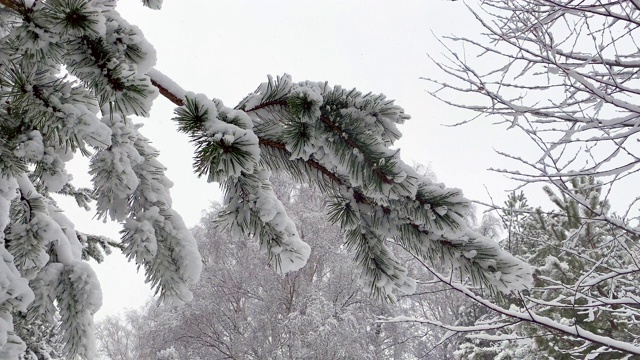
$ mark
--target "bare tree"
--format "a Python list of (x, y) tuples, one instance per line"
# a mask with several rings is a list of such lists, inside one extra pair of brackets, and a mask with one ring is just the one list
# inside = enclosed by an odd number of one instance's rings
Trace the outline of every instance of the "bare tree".
[[(539, 336), (553, 335), (584, 340), (575, 342), (577, 348), (564, 353), (594, 356), (614, 357), (640, 353), (637, 334), (616, 335), (616, 321), (600, 324), (601, 329), (590, 331), (580, 326), (581, 316), (608, 316), (612, 314), (627, 326), (640, 320), (640, 298), (637, 293), (639, 268), (637, 213), (638, 193), (635, 189), (640, 168), (639, 128), (640, 122), (640, 52), (639, 48), (640, 2), (632, 0), (619, 1), (525, 0), (486, 0), (467, 6), (484, 30), (479, 37), (446, 36), (441, 39), (444, 60), (433, 55), (434, 62), (446, 76), (426, 79), (434, 85), (431, 94), (448, 104), (477, 114), (459, 125), (487, 117), (523, 133), (532, 143), (525, 151), (511, 150), (499, 153), (514, 162), (509, 169), (493, 169), (521, 182), (522, 186), (541, 182), (554, 187), (559, 194), (546, 190), (560, 210), (544, 218), (552, 223), (539, 231), (562, 230), (544, 238), (527, 237), (536, 246), (550, 246), (550, 239), (556, 238), (554, 255), (573, 259), (582, 263), (579, 276), (562, 278), (562, 274), (537, 277), (531, 292), (516, 293), (504, 303), (487, 301), (476, 292), (452, 282), (447, 275), (435, 274), (468, 297), (500, 314), (500, 320), (469, 327), (444, 326), (450, 331), (467, 333), (481, 330), (488, 339), (499, 329), (518, 326), (522, 323), (534, 323), (541, 329)], [(515, 331), (503, 336), (494, 336), (493, 340), (516, 340)], [(617, 201), (618, 213), (603, 203)], [(524, 209), (511, 209), (511, 216), (521, 215)], [(575, 316), (567, 316), (567, 307), (575, 311)], [(547, 296), (552, 293), (564, 295), (552, 299)], [(593, 229), (607, 229), (597, 235)], [(537, 266), (544, 266), (542, 259), (537, 259)], [(562, 312), (562, 317), (552, 315)]]
[[(539, 151), (535, 157), (519, 157), (510, 152), (503, 155), (524, 165), (517, 170), (498, 170), (525, 182), (552, 182), (568, 194), (567, 179), (583, 175), (595, 176), (605, 180), (604, 186), (611, 187), (625, 178), (634, 176), (640, 168), (637, 143), (638, 122), (640, 118), (639, 93), (640, 54), (637, 43), (640, 7), (637, 1), (618, 1), (614, 2), (555, 0), (483, 0), (480, 10), (468, 7), (485, 31), (480, 39), (452, 36), (442, 38), (448, 61), (434, 61), (447, 76), (443, 79), (426, 79), (439, 86), (430, 93), (450, 105), (478, 112), (474, 120), (486, 115), (523, 131)], [(627, 207), (632, 209), (637, 200), (634, 195)], [(464, 93), (464, 101), (455, 101)], [(472, 55), (479, 56), (471, 61)]]
[(129, 360), (138, 359), (137, 330), (134, 324), (136, 323), (135, 319), (139, 314), (134, 312), (130, 312), (125, 315), (125, 321), (115, 316), (110, 316), (99, 322), (96, 329), (96, 335), (99, 345), (101, 354), (112, 360)]

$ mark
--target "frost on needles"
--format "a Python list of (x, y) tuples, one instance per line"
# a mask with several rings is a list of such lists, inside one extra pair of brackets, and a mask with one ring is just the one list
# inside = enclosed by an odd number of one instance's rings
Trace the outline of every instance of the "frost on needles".
[[(65, 355), (69, 357), (95, 358), (93, 315), (101, 306), (101, 291), (94, 272), (86, 261), (89, 256), (101, 260), (100, 247), (108, 249), (110, 241), (78, 233), (52, 198), (52, 193), (73, 196), (83, 208), (91, 201), (96, 201), (98, 217), (124, 223), (122, 244), (115, 244), (146, 271), (148, 280), (164, 300), (176, 302), (191, 299), (187, 284), (197, 282), (201, 264), (194, 240), (178, 214), (171, 209), (170, 182), (164, 175), (164, 168), (157, 160), (157, 152), (139, 132), (130, 115), (147, 115), (157, 92), (145, 74), (155, 62), (155, 53), (137, 28), (124, 21), (115, 10), (115, 1), (57, 0), (23, 1), (0, 1), (0, 72), (2, 77), (0, 115), (0, 213), (2, 266), (0, 288), (0, 358), (15, 358), (26, 350), (35, 352), (16, 335), (14, 326), (27, 327), (32, 323), (60, 321)], [(91, 157), (92, 189), (75, 189), (65, 169), (66, 163), (78, 154)], [(14, 324), (12, 318), (18, 312), (26, 312), (25, 323)]]
[(391, 148), (400, 136), (397, 126), (409, 118), (402, 109), (382, 95), (366, 94), (321, 82), (294, 83), (288, 75), (268, 80), (233, 109), (229, 109), (220, 101), (185, 92), (155, 70), (149, 74), (161, 88), (184, 100), (176, 112), (179, 130), (189, 134), (196, 148), (194, 165), (197, 173), (222, 183), (226, 189), (225, 206), (220, 221), (238, 234), (257, 236), (275, 268), (283, 271), (299, 269), (308, 254), (308, 248), (302, 244), (270, 188), (267, 173), (273, 170), (285, 171), (300, 181), (312, 183), (319, 187), (328, 198), (328, 218), (343, 228), (347, 246), (355, 253), (355, 260), (361, 267), (364, 286), (376, 296), (394, 300), (393, 289), (410, 294), (416, 286), (403, 265), (397, 262), (388, 245), (391, 240), (416, 256), (459, 270), (477, 284), (505, 292), (524, 288), (531, 281), (531, 271), (525, 264), (500, 249), (496, 243), (467, 229), (462, 218), (468, 203), (460, 191), (428, 180), (402, 161), (397, 150)]
[[(66, 357), (94, 358), (93, 315), (101, 305), (100, 287), (86, 259), (103, 259), (98, 249), (116, 246), (142, 269), (161, 300), (176, 303), (192, 298), (188, 286), (198, 280), (202, 265), (195, 241), (178, 214), (172, 209), (169, 182), (153, 148), (130, 116), (147, 116), (158, 91), (179, 105), (175, 118), (179, 130), (188, 134), (195, 145), (195, 172), (225, 186), (225, 207), (218, 220), (236, 236), (253, 236), (269, 256), (271, 266), (282, 274), (303, 267), (312, 249), (300, 239), (295, 226), (270, 186), (270, 172), (277, 169), (318, 186), (328, 198), (328, 218), (342, 227), (346, 241), (362, 271), (363, 285), (378, 297), (394, 300), (393, 290), (411, 293), (416, 285), (387, 245), (393, 241), (418, 257), (447, 265), (470, 278), (474, 283), (505, 292), (524, 288), (532, 280), (528, 266), (501, 250), (496, 243), (466, 229), (462, 217), (468, 202), (459, 191), (431, 182), (401, 161), (398, 151), (391, 148), (400, 135), (397, 127), (410, 117), (385, 97), (313, 82), (294, 83), (289, 76), (270, 79), (233, 109), (204, 95), (186, 92), (153, 68), (155, 53), (138, 28), (119, 17), (113, 0), (0, 0), (0, 97), (0, 242), (0, 276), (0, 358), (15, 358), (30, 347), (16, 335), (15, 326), (28, 327), (30, 323), (60, 321)], [(53, 193), (74, 197), (82, 208), (94, 200), (98, 217), (123, 223), (121, 243), (114, 243), (97, 236), (79, 233), (52, 199)], [(90, 157), (91, 189), (75, 189), (64, 166), (77, 154)], [(14, 324), (13, 315), (26, 311), (25, 323)], [(160, 8), (161, 1), (144, 1), (145, 6)]]

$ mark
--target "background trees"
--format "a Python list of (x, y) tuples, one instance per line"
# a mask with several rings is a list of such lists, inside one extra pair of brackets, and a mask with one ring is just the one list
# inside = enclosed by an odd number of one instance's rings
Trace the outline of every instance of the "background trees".
[[(628, 234), (601, 221), (594, 221), (593, 213), (581, 207), (570, 198), (558, 196), (547, 186), (545, 191), (555, 206), (552, 210), (534, 209), (526, 205), (526, 198), (521, 195), (512, 197), (502, 209), (503, 220), (512, 225), (511, 239), (519, 239), (517, 247), (511, 247), (514, 252), (522, 254), (535, 269), (535, 282), (530, 293), (523, 298), (530, 311), (546, 316), (560, 323), (568, 324), (604, 337), (634, 344), (638, 342), (637, 323), (638, 318), (637, 291), (638, 274), (634, 268), (639, 246)], [(583, 358), (587, 356), (605, 359), (623, 358), (629, 355), (625, 352), (618, 352), (574, 336), (548, 328), (524, 323), (515, 323), (477, 337), (497, 341), (480, 346), (469, 343), (462, 346), (459, 353), (468, 356), (508, 356), (512, 358)], [(601, 199), (600, 188), (593, 178), (575, 178), (572, 184), (573, 191), (590, 200), (592, 208), (607, 212), (608, 204)], [(493, 313), (480, 319), (484, 324), (505, 321)], [(512, 206), (516, 202), (522, 206)]]
[[(194, 290), (194, 300), (179, 307), (157, 306), (151, 305), (142, 312), (131, 312), (123, 319), (109, 318), (99, 324), (98, 331), (102, 351), (108, 358), (137, 359), (155, 359), (162, 352), (171, 349), (181, 358), (200, 359), (234, 358), (243, 359), (308, 358), (320, 359), (414, 358), (425, 341), (406, 325), (376, 323), (377, 316), (390, 316), (398, 312), (391, 305), (379, 302), (369, 296), (360, 283), (358, 267), (352, 261), (352, 254), (344, 247), (340, 228), (326, 221), (323, 194), (309, 185), (296, 185), (292, 179), (276, 173), (271, 179), (275, 192), (285, 205), (288, 213), (296, 224), (301, 237), (315, 248), (306, 266), (297, 272), (281, 276), (272, 270), (267, 257), (259, 253), (258, 245), (248, 237), (234, 242), (227, 241), (229, 234), (220, 230), (216, 223), (220, 206), (215, 207), (202, 218), (201, 225), (193, 230), (205, 263), (201, 280)], [(417, 305), (401, 299), (399, 305), (407, 309)], [(119, 355), (124, 350), (128, 355)]]
[[(622, 215), (634, 210), (635, 196), (627, 196), (626, 186), (637, 173), (636, 121), (639, 115), (635, 105), (637, 93), (637, 4), (632, 1), (604, 3), (596, 1), (583, 2), (535, 0), (517, 1), (488, 0), (482, 2), (482, 6), (468, 8), (484, 28), (483, 37), (469, 38), (452, 36), (443, 39), (448, 62), (436, 63), (447, 76), (446, 80), (428, 79), (437, 86), (433, 95), (452, 105), (477, 112), (480, 116), (489, 115), (511, 128), (521, 130), (532, 142), (522, 155), (515, 149), (503, 154), (507, 159), (515, 160), (514, 168), (501, 171), (525, 183), (544, 182), (556, 187), (567, 195), (571, 195), (571, 178), (587, 175), (603, 179), (604, 193), (614, 197)], [(455, 93), (465, 93), (465, 103), (453, 100)], [(481, 62), (471, 59), (476, 55), (480, 56)]]
[(124, 319), (114, 316), (109, 316), (97, 324), (96, 332), (99, 349), (99, 353), (103, 355), (108, 359), (119, 360), (128, 360), (139, 359), (142, 352), (139, 333), (143, 331), (145, 325), (142, 321), (141, 313), (131, 310), (124, 314)]
[[(477, 339), (498, 340), (492, 350), (476, 348), (470, 353), (518, 358), (624, 358), (629, 350), (624, 344), (638, 344), (638, 336), (633, 330), (638, 319), (638, 252), (637, 195), (633, 183), (637, 181), (638, 150), (637, 127), (637, 29), (638, 5), (635, 1), (603, 2), (548, 1), (544, 0), (508, 1), (492, 0), (468, 7), (485, 30), (479, 38), (452, 36), (443, 38), (447, 61), (435, 61), (447, 78), (428, 78), (434, 85), (433, 95), (451, 105), (479, 113), (473, 121), (489, 116), (512, 129), (519, 129), (532, 143), (525, 151), (510, 150), (500, 152), (514, 165), (496, 170), (524, 184), (541, 184), (553, 207), (534, 209), (527, 206), (525, 195), (512, 195), (504, 206), (491, 205), (500, 211), (508, 236), (502, 244), (534, 266), (534, 287), (515, 298), (507, 298), (501, 320), (484, 318), (478, 324), (504, 324), (501, 330), (486, 331)], [(530, 320), (509, 313), (508, 306), (548, 317), (541, 326), (531, 326), (513, 319)], [(587, 331), (603, 338), (599, 345), (582, 337)], [(620, 353), (607, 348), (610, 339), (621, 341)], [(553, 322), (568, 325), (564, 330), (547, 326)], [(456, 96), (465, 93), (464, 103)], [(467, 346), (460, 353), (469, 355)]]

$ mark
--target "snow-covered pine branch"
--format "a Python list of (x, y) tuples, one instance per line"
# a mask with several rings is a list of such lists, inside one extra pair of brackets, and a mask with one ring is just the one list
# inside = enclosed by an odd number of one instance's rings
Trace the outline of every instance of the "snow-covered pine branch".
[[(328, 216), (344, 230), (347, 244), (356, 254), (356, 260), (361, 266), (365, 285), (377, 296), (393, 298), (392, 289), (411, 292), (414, 287), (413, 282), (385, 244), (387, 239), (394, 239), (422, 258), (442, 263), (462, 271), (476, 283), (505, 292), (524, 288), (530, 281), (530, 272), (526, 265), (503, 251), (493, 241), (467, 230), (461, 217), (468, 204), (458, 189), (450, 189), (424, 178), (400, 159), (398, 151), (390, 148), (400, 136), (396, 126), (409, 118), (401, 109), (382, 95), (364, 94), (356, 90), (346, 90), (323, 83), (303, 82), (295, 84), (287, 74), (264, 83), (233, 110), (225, 108), (219, 100), (209, 100), (203, 96), (190, 95), (154, 69), (149, 75), (164, 96), (180, 106), (176, 112), (180, 130), (190, 135), (196, 146), (195, 165), (196, 171), (212, 180), (220, 180), (218, 173), (235, 172), (226, 183), (227, 190), (233, 182), (247, 182), (242, 178), (251, 176), (256, 163), (268, 169), (284, 170), (299, 180), (316, 184), (329, 197)], [(228, 204), (232, 207), (224, 212), (224, 222), (240, 224), (254, 218), (250, 233), (261, 234), (268, 221), (257, 221), (264, 207), (245, 185), (243, 198), (237, 198), (237, 191)], [(275, 253), (266, 245), (271, 257), (277, 259), (282, 255), (279, 244)], [(253, 130), (259, 145), (258, 152), (255, 139), (236, 128)], [(241, 212), (236, 209), (239, 203), (248, 210)]]
[[(51, 201), (50, 194), (73, 195), (83, 208), (94, 198), (98, 201), (98, 215), (116, 220), (147, 221), (148, 250), (156, 249), (152, 256), (142, 257), (132, 251), (131, 256), (147, 270), (149, 280), (163, 298), (178, 300), (190, 299), (186, 285), (197, 280), (201, 264), (194, 240), (178, 215), (172, 209), (168, 190), (172, 184), (164, 176), (164, 168), (156, 160), (157, 154), (127, 116), (146, 115), (157, 92), (145, 74), (155, 61), (155, 53), (137, 28), (124, 21), (114, 9), (115, 2), (80, 0), (24, 1), (3, 0), (0, 14), (2, 31), (0, 60), (2, 109), (0, 124), (0, 170), (2, 178), (1, 236), (4, 264), (1, 306), (0, 351), (3, 358), (14, 358), (25, 350), (25, 345), (13, 332), (12, 312), (27, 311), (26, 321), (36, 324), (42, 321), (52, 323), (58, 314), (67, 356), (94, 358), (93, 315), (101, 305), (100, 287), (93, 272), (84, 260), (89, 256), (98, 258), (102, 256), (94, 241), (74, 231), (73, 225)], [(87, 156), (93, 153), (92, 168), (94, 179), (93, 194), (73, 188), (64, 165), (77, 153)], [(61, 73), (63, 65), (71, 76)], [(108, 246), (109, 241), (101, 241), (100, 246)], [(159, 6), (159, 2), (153, 0), (149, 5)]]

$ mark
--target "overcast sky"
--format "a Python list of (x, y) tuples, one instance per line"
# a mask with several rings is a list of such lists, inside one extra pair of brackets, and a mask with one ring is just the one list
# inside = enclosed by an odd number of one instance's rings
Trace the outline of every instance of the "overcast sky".
[[(467, 119), (470, 115), (452, 109), (431, 98), (426, 92), (430, 85), (419, 78), (441, 76), (426, 54), (438, 55), (442, 50), (433, 34), (477, 33), (478, 29), (462, 3), (441, 0), (397, 1), (293, 1), (246, 1), (166, 0), (161, 11), (149, 11), (136, 1), (120, 1), (117, 8), (130, 23), (138, 25), (156, 49), (158, 59), (156, 67), (187, 90), (206, 94), (233, 106), (266, 79), (266, 75), (292, 74), (294, 81), (325, 81), (366, 92), (385, 93), (413, 117), (401, 130), (404, 136), (398, 144), (405, 162), (430, 165), (440, 181), (448, 186), (462, 189), (469, 199), (488, 200), (487, 189), (499, 203), (506, 197), (504, 190), (512, 186), (502, 176), (486, 171), (490, 167), (504, 167), (503, 161), (492, 149), (518, 147), (516, 135), (485, 122), (477, 122), (458, 129), (442, 126)], [(171, 118), (175, 106), (163, 98), (157, 98), (150, 118), (141, 120), (145, 125), (141, 131), (161, 151), (160, 159), (168, 169), (167, 175), (175, 184), (172, 193), (175, 208), (190, 226), (197, 224), (201, 213), (221, 197), (216, 185), (194, 177), (191, 168), (192, 147), (183, 135), (177, 133)], [(96, 267), (103, 291), (104, 304), (97, 318), (143, 305), (151, 295), (143, 277), (118, 254)], [(119, 239), (119, 224), (90, 222), (91, 215), (72, 210), (73, 205), (64, 204), (79, 231), (98, 233)], [(79, 160), (72, 169), (77, 185), (90, 185), (85, 162)]]

